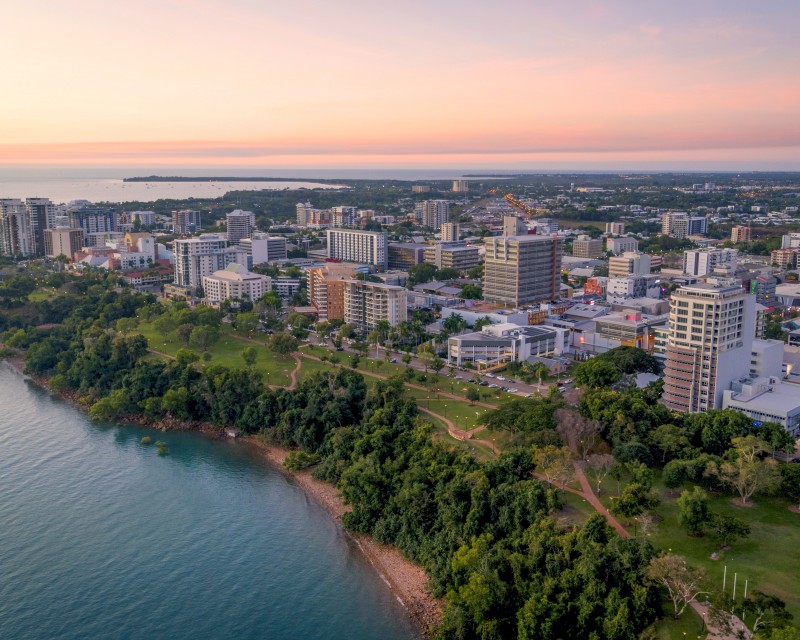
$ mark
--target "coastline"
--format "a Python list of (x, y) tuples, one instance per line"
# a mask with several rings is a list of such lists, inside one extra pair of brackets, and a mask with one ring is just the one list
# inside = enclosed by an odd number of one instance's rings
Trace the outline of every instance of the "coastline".
[[(444, 603), (433, 596), (428, 587), (428, 577), (423, 569), (406, 558), (395, 548), (380, 543), (368, 536), (347, 532), (342, 523), (342, 517), (350, 509), (344, 503), (336, 487), (313, 477), (309, 469), (298, 471), (286, 469), (283, 463), (290, 450), (269, 444), (254, 436), (244, 436), (237, 439), (257, 451), (286, 477), (295, 482), (311, 499), (324, 508), (345, 534), (351, 539), (407, 611), (423, 637), (428, 637), (441, 620)], [(225, 439), (224, 428), (209, 428), (205, 425), (190, 423), (160, 423), (156, 425), (139, 420), (132, 419), (120, 421), (146, 425), (163, 431), (176, 430), (196, 431), (220, 439)], [(34, 377), (24, 373), (24, 360), (20, 355), (1, 360), (26, 379), (85, 411), (86, 407), (68, 394), (55, 393), (48, 387), (46, 379)]]

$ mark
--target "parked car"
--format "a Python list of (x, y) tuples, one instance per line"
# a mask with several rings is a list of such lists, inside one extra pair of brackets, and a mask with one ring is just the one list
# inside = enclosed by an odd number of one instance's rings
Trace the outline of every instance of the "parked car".
[(395, 364), (397, 363), (397, 359), (396, 358), (392, 358), (390, 361), (391, 364)]
[(504, 381), (506, 380), (506, 378), (500, 375), (498, 375), (495, 377), (499, 380)]

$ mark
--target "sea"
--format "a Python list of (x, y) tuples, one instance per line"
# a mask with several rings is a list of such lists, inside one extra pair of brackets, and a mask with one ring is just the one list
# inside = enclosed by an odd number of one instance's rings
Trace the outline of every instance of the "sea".
[[(0, 636), (9, 640), (225, 640), (361, 640), (408, 640), (419, 637), (404, 608), (338, 525), (297, 486), (243, 443), (214, 441), (194, 433), (163, 433), (136, 426), (92, 423), (83, 412), (31, 384), (6, 364), (0, 364)], [(140, 443), (144, 435), (167, 443), (169, 455), (159, 456), (154, 445)]]
[[(294, 190), (300, 198), (304, 190), (341, 188), (341, 185), (315, 182), (315, 180), (361, 179), (380, 180), (448, 180), (460, 178), (460, 172), (453, 170), (438, 170), (422, 171), (402, 170), (324, 169), (270, 170), (246, 168), (234, 169), (183, 169), (174, 167), (116, 168), (34, 167), (0, 167), (0, 199), (38, 197), (49, 198), (58, 205), (75, 200), (87, 200), (93, 202), (153, 202), (162, 199), (216, 198), (230, 191), (259, 190)], [(252, 177), (258, 179), (251, 181), (189, 181), (125, 182), (124, 178), (148, 176), (153, 175), (191, 177)], [(273, 182), (268, 178), (282, 178)]]

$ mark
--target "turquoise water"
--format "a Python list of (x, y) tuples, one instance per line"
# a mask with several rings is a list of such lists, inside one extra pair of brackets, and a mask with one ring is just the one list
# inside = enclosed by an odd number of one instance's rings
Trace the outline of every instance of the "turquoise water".
[[(5, 639), (257, 639), (410, 639), (418, 636), (397, 600), (328, 515), (278, 472), (241, 444), (214, 442), (193, 434), (160, 433), (141, 428), (92, 424), (81, 412), (33, 387), (4, 365), (0, 365), (0, 638)], [(170, 455), (159, 458), (154, 447), (139, 444), (145, 434), (168, 442)]]

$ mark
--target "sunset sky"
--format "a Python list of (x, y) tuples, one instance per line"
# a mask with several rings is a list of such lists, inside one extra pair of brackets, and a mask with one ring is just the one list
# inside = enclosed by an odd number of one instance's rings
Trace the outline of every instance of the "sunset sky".
[(551, 166), (612, 167), (704, 165), (710, 168), (741, 166), (800, 169), (800, 3), (796, 0), (592, 1), (547, 2), (527, 0), (401, 2), (296, 0), (139, 0), (125, 3), (102, 0), (28, 0), (5, 3), (0, 53), (3, 98), (0, 102), (0, 164), (145, 165), (275, 167), (480, 167), (527, 168)]

